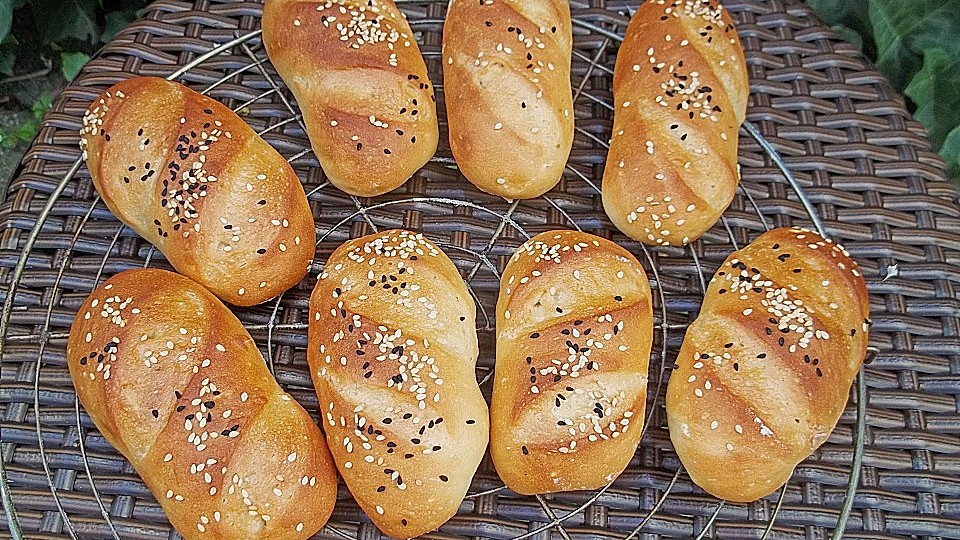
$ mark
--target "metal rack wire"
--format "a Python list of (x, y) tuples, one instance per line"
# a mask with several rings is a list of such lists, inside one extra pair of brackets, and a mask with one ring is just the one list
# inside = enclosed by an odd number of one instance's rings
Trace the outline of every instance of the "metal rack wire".
[[(441, 173), (453, 170), (449, 151), (440, 153), (414, 181), (436, 186), (427, 197), (419, 191), (394, 193), (371, 201), (344, 196), (322, 179), (305, 138), (301, 118), (259, 44), (259, 29), (234, 33), (232, 38), (166, 75), (169, 79), (183, 80), (205, 93), (226, 95), (240, 115), (258, 105), (281, 110), (278, 116), (257, 130), (280, 149), (305, 180), (309, 198), (318, 208), (318, 257), (304, 285), (260, 307), (237, 311), (283, 386), (315, 414), (316, 405), (302, 359), (295, 351), (305, 345), (306, 325), (296, 316), (305, 306), (304, 295), (332, 249), (348, 237), (388, 227), (405, 226), (423, 229), (455, 260), (477, 301), (482, 348), (492, 342), (492, 316), (501, 258), (547, 225), (616, 234), (596, 207), (584, 202), (599, 192), (594, 155), (607, 147), (601, 127), (577, 124), (579, 148), (593, 147), (597, 152), (574, 152), (561, 188), (545, 195), (540, 206), (494, 199), (473, 190), (463, 182), (448, 185)], [(696, 306), (687, 299), (675, 302), (672, 293), (683, 286), (662, 263), (663, 257), (690, 256), (701, 296), (712, 267), (724, 258), (704, 247), (712, 243), (736, 246), (744, 240), (732, 230), (744, 222), (741, 211), (734, 226), (727, 217), (701, 241), (686, 248), (650, 248), (618, 238), (644, 263), (655, 292), (655, 346), (651, 364), (651, 386), (644, 440), (626, 475), (597, 491), (528, 498), (509, 493), (487, 464), (477, 476), (458, 517), (440, 529), (438, 537), (475, 536), (519, 540), (529, 538), (718, 538), (726, 536), (761, 538), (800, 538), (797, 527), (778, 527), (777, 518), (787, 499), (788, 487), (752, 505), (727, 504), (706, 496), (689, 483), (663, 435), (662, 401), (673, 354)], [(36, 530), (50, 531), (50, 537), (166, 538), (173, 534), (149, 494), (128, 467), (106, 475), (97, 461), (111, 450), (97, 434), (74, 396), (64, 396), (49, 416), (44, 413), (42, 381), (63, 376), (64, 366), (45, 357), (64, 348), (67, 333), (53, 330), (61, 305), (50, 299), (45, 317), (26, 332), (12, 322), (19, 288), (33, 252), (65, 191), (81, 189), (79, 159), (67, 170), (36, 217), (13, 272), (0, 317), (0, 358), (19, 343), (39, 345), (31, 379), (34, 433), (52, 507), (41, 517), (29, 516)], [(119, 267), (165, 265), (161, 257), (116, 220), (103, 214), (103, 206), (96, 196), (91, 198), (50, 278), (52, 291), (71, 295), (79, 288), (70, 269), (75, 254), (90, 259), (78, 246), (93, 236), (105, 244), (98, 264), (83, 264), (91, 278), (83, 280), (88, 292)], [(577, 17), (577, 63), (573, 84), (578, 111), (612, 110), (607, 89), (594, 90), (589, 80), (612, 75), (610, 60), (629, 12), (622, 6), (608, 5), (603, 16)], [(849, 467), (837, 473), (850, 480), (831, 526), (834, 538), (841, 538), (853, 505), (864, 447), (867, 396), (863, 370), (855, 384), (853, 451)], [(746, 123), (742, 135), (753, 139), (782, 175), (806, 216), (790, 218), (828, 235), (815, 206), (774, 147), (754, 124)], [(333, 518), (317, 538), (374, 538), (378, 534), (348, 496), (340, 498)], [(83, 471), (66, 480), (49, 465), (59, 460), (63, 445), (51, 450), (46, 421), (76, 437), (76, 447), (66, 452), (79, 456)], [(0, 463), (0, 489), (12, 538), (25, 538), (18, 508), (5, 458)], [(409, 9), (412, 27), (437, 23), (441, 2), (400, 0), (401, 9)], [(768, 218), (747, 181), (738, 192), (738, 208), (752, 211), (753, 233), (769, 228)], [(77, 516), (71, 491), (62, 486), (80, 481), (88, 488), (103, 523), (92, 523), (89, 511)], [(488, 394), (492, 367), (492, 348), (485, 347), (476, 375)], [(202, 68), (226, 55), (237, 65), (216, 78)], [(481, 239), (464, 244), (448, 240), (460, 227)], [(262, 78), (258, 87), (236, 88), (236, 82), (253, 73)], [(660, 467), (646, 468), (644, 447), (660, 455)], [(436, 65), (438, 47), (423, 47), (425, 56)], [(470, 213), (467, 223), (446, 224), (461, 212)], [(442, 85), (436, 85), (442, 119)], [(100, 491), (108, 484), (114, 496), (107, 498)], [(60, 290), (65, 280), (71, 280), (70, 293)], [(128, 483), (120, 497), (115, 484)], [(591, 521), (603, 522), (603, 528), (591, 529)], [(136, 503), (149, 509), (135, 513)], [(733, 525), (725, 529), (716, 525), (728, 521)]]

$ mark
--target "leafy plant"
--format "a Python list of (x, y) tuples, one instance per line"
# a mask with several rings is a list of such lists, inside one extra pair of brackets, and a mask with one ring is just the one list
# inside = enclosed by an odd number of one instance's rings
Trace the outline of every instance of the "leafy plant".
[(849, 41), (860, 44), (866, 55), (876, 62), (877, 66), (897, 89), (910, 99), (915, 118), (927, 127), (933, 147), (938, 149), (955, 179), (960, 178), (960, 2), (954, 0), (807, 0), (808, 4), (829, 24)]
[(38, 131), (42, 120), (47, 110), (51, 107), (52, 101), (52, 93), (46, 92), (35, 101), (31, 109), (31, 115), (29, 119), (18, 126), (7, 131), (5, 130), (0, 131), (0, 145), (9, 148), (32, 140)]

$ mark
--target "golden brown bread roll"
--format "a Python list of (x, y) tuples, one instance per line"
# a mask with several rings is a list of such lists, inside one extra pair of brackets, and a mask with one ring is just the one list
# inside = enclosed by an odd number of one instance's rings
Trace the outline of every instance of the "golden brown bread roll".
[(711, 280), (699, 316), (688, 329), (668, 386), (666, 408), (671, 439), (683, 464), (695, 483), (717, 497), (738, 502), (752, 501), (772, 493), (789, 479), (795, 466), (828, 439), (843, 410), (851, 384), (865, 356), (868, 339), (869, 297), (856, 263), (838, 246), (809, 231), (784, 228), (767, 232), (742, 249), (730, 255)]
[(612, 138), (603, 176), (602, 197), (605, 211), (615, 226), (632, 238), (651, 245), (681, 245), (698, 238), (715, 223), (733, 199), (739, 180), (737, 157), (738, 128), (744, 119), (749, 88), (743, 52), (730, 16), (716, 0), (644, 1), (632, 18), (617, 56), (613, 85), (615, 112)]
[(332, 253), (311, 297), (307, 355), (318, 396), (323, 425), (336, 464), (355, 499), (378, 527), (393, 538), (410, 538), (436, 529), (457, 512), (486, 449), (488, 438), (488, 411), (474, 373), (478, 352), (474, 302), (452, 260), (420, 234), (399, 230), (389, 230), (349, 241)]
[(158, 248), (177, 271), (202, 284), (227, 303), (245, 306), (258, 304), (287, 290), (304, 278), (314, 253), (315, 232), (312, 214), (300, 181), (286, 160), (227, 107), (182, 85), (159, 78), (136, 77), (114, 85), (93, 102), (84, 117), (80, 145), (94, 184), (111, 212)]
[(533, 0), (522, 2), (451, 0), (443, 30), (444, 90), (451, 149), (460, 170), (468, 180), (484, 191), (510, 199), (537, 197), (548, 191), (559, 181), (571, 150), (574, 124), (570, 70), (572, 50), (572, 26), (569, 6), (567, 0)]
[(271, 61), (298, 101), (312, 147), (327, 178), (336, 186), (349, 194), (368, 197), (383, 194), (400, 186), (430, 159), (436, 151), (439, 137), (434, 91), (412, 30), (392, 0), (328, 0), (324, 2), (297, 0), (266, 0), (262, 21), (264, 47)]
[(276, 384), (254, 342), (238, 320), (219, 300), (198, 284), (175, 273), (153, 269), (122, 271), (97, 288), (83, 304), (72, 325), (67, 348), (67, 363), (79, 400), (103, 436), (132, 463), (175, 527), (186, 539), (304, 539), (319, 530), (331, 515), (336, 496), (336, 474), (322, 434), (307, 412)]
[(634, 453), (642, 433), (653, 327), (650, 287), (643, 269), (629, 252), (608, 240), (575, 231), (546, 231), (523, 244), (504, 270), (497, 307), (497, 346), (495, 380), (491, 408), (491, 456), (499, 474), (509, 488), (523, 495), (598, 488), (610, 482), (625, 469)]

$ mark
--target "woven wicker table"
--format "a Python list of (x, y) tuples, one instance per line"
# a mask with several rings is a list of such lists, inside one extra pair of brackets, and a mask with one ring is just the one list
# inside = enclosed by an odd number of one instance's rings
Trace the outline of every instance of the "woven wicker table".
[[(131, 466), (104, 441), (78, 404), (64, 363), (65, 338), (78, 305), (104, 277), (135, 266), (169, 267), (160, 254), (106, 211), (78, 157), (78, 130), (86, 105), (107, 86), (136, 74), (170, 77), (205, 92), (233, 108), (292, 162), (308, 192), (320, 237), (313, 271), (299, 286), (265, 305), (236, 311), (255, 337), (279, 382), (314, 414), (317, 406), (305, 364), (307, 300), (314, 278), (332, 250), (347, 238), (398, 225), (423, 231), (456, 260), (478, 303), (481, 349), (478, 376), (489, 396), (493, 351), (493, 316), (499, 273), (512, 251), (529, 236), (550, 228), (579, 228), (616, 240), (641, 258), (653, 283), (657, 329), (652, 360), (648, 429), (626, 473), (601, 491), (524, 498), (504, 489), (488, 459), (482, 464), (459, 514), (431, 537), (564, 539), (687, 538), (960, 538), (960, 207), (944, 168), (902, 100), (851, 44), (843, 42), (797, 1), (729, 0), (747, 55), (752, 92), (739, 152), (744, 182), (722, 222), (693, 246), (647, 249), (617, 233), (603, 214), (598, 190), (612, 118), (610, 86), (616, 51), (633, 3), (622, 0), (572, 0), (575, 40), (573, 76), (577, 125), (576, 143), (562, 183), (544, 197), (514, 204), (476, 191), (453, 167), (441, 112), (441, 145), (437, 157), (400, 190), (374, 199), (353, 199), (327, 184), (309, 147), (295, 104), (266, 57), (259, 40), (260, 2), (161, 0), (106, 47), (56, 100), (0, 211), (0, 275), (4, 303), (0, 318), (0, 415), (4, 513), (11, 530), (0, 538), (179, 538)], [(684, 329), (698, 311), (705, 281), (728, 253), (768, 228), (789, 225), (817, 227), (845, 245), (862, 266), (871, 291), (874, 357), (852, 389), (850, 404), (830, 440), (798, 468), (786, 488), (753, 504), (724, 503), (701, 492), (682, 470), (668, 439), (663, 403), (665, 387)], [(439, 54), (445, 1), (400, 0), (420, 41), (443, 109)], [(343, 488), (333, 518), (317, 537), (375, 539), (379, 534)]]

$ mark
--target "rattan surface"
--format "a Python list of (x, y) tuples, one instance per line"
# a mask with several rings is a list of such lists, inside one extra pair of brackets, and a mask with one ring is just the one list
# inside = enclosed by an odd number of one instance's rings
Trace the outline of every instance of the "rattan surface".
[[(603, 213), (598, 190), (611, 123), (611, 72), (632, 2), (595, 0), (571, 2), (576, 25), (573, 77), (577, 126), (575, 145), (562, 183), (544, 197), (514, 204), (476, 191), (453, 168), (441, 113), (441, 147), (436, 158), (403, 187), (385, 196), (358, 201), (327, 184), (309, 147), (292, 98), (266, 59), (258, 38), (260, 3), (160, 0), (112, 42), (57, 99), (0, 210), (0, 276), (4, 300), (0, 394), (1, 463), (24, 538), (179, 538), (129, 464), (106, 443), (78, 405), (64, 362), (65, 336), (78, 306), (101, 279), (123, 269), (145, 266), (169, 267), (157, 251), (118, 222), (98, 199), (85, 167), (76, 167), (79, 122), (90, 100), (114, 82), (136, 75), (171, 76), (230, 105), (292, 162), (310, 196), (320, 239), (311, 276), (276, 301), (237, 312), (255, 337), (281, 384), (314, 414), (317, 409), (305, 362), (307, 300), (313, 280), (331, 251), (349, 237), (397, 225), (423, 231), (455, 259), (477, 300), (481, 350), (478, 375), (488, 396), (493, 355), (493, 314), (499, 273), (512, 251), (528, 236), (549, 228), (579, 228), (616, 240), (639, 256), (652, 280), (657, 328), (651, 363), (650, 424), (628, 470), (605, 491), (531, 498), (507, 491), (486, 459), (459, 514), (432, 537), (556, 539), (692, 538), (828, 538), (838, 524), (855, 455), (856, 393), (829, 442), (798, 467), (786, 489), (754, 504), (725, 504), (701, 492), (682, 471), (670, 444), (662, 404), (667, 379), (684, 330), (698, 310), (704, 281), (729, 253), (769, 227), (813, 224), (816, 215), (829, 235), (843, 243), (862, 266), (871, 294), (875, 359), (865, 370), (863, 462), (844, 538), (960, 538), (960, 205), (938, 157), (894, 90), (857, 52), (814, 18), (808, 8), (794, 1), (729, 0), (746, 51), (752, 90), (747, 119), (780, 154), (799, 185), (793, 188), (757, 140), (741, 132), (742, 187), (722, 222), (691, 247), (645, 249), (616, 232)], [(445, 1), (401, 1), (418, 36), (443, 108), (439, 55)], [(334, 516), (318, 537), (376, 539), (380, 535), (342, 487)], [(198, 58), (224, 44), (222, 51), (197, 64)]]

